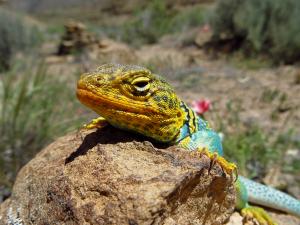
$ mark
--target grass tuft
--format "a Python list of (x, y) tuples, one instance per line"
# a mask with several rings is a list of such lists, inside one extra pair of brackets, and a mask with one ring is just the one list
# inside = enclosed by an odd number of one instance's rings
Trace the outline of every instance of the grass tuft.
[(0, 72), (7, 70), (11, 67), (12, 60), (17, 53), (22, 52), (29, 50), (32, 51), (32, 49), (41, 43), (42, 39), (42, 34), (36, 26), (28, 22), (24, 18), (17, 14), (4, 9), (0, 8)]
[(79, 118), (74, 118), (74, 112), (77, 102), (72, 90), (66, 87), (66, 83), (54, 78), (48, 74), (46, 66), (41, 62), (37, 68), (31, 67), (17, 66), (12, 70), (0, 75), (0, 171), (0, 187), (11, 188), (15, 177), (20, 168), (28, 161), (44, 146), (50, 142), (56, 137), (61, 135), (67, 131), (75, 128), (79, 121)]
[[(203, 7), (199, 6), (183, 10), (182, 11), (170, 8), (167, 7), (167, 3), (165, 1), (153, 0), (148, 3), (147, 8), (143, 9), (137, 10), (136, 14), (133, 19), (124, 23), (117, 29), (117, 33), (120, 37), (121, 40), (130, 44), (137, 46), (144, 44), (156, 43), (163, 35), (182, 32), (186, 31), (190, 28), (199, 26), (204, 24), (206, 17), (206, 12)], [(112, 33), (110, 36), (116, 35)]]

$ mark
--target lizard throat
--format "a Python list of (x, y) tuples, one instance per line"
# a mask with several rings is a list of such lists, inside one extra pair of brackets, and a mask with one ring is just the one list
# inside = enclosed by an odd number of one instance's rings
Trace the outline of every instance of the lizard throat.
[(160, 142), (166, 142), (171, 143), (175, 142), (180, 133), (180, 129), (177, 129), (182, 126), (177, 123), (180, 123), (177, 118), (172, 116), (167, 118), (164, 114), (159, 114), (160, 112), (155, 110), (150, 107), (143, 108), (139, 108), (135, 105), (125, 104), (122, 101), (112, 100), (108, 97), (104, 97), (91, 91), (81, 88), (77, 88), (77, 96), (80, 101), (85, 105), (103, 117), (111, 124), (116, 127), (124, 130), (128, 130), (139, 133), (152, 138)]

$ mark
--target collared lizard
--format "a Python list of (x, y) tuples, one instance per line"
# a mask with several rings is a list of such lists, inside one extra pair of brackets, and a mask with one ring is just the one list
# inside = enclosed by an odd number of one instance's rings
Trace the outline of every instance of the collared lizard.
[[(154, 139), (157, 141), (167, 143), (171, 145), (176, 144), (190, 151), (202, 151), (210, 157), (218, 162), (226, 172), (232, 173), (237, 169), (235, 165), (226, 161), (223, 157), (222, 143), (217, 133), (210, 128), (207, 122), (200, 118), (196, 113), (177, 97), (172, 87), (163, 79), (149, 70), (140, 66), (112, 64), (106, 64), (101, 66), (92, 72), (83, 74), (80, 78), (77, 84), (77, 97), (81, 102), (101, 116), (84, 127), (89, 128), (101, 127), (107, 122), (113, 126), (121, 129), (133, 131)], [(236, 208), (241, 211), (241, 215), (254, 218), (261, 224), (266, 224), (270, 225), (277, 224), (273, 220), (262, 208), (250, 206), (248, 202), (251, 202), (265, 206), (281, 210), (295, 215), (300, 217), (300, 201), (282, 192), (255, 182), (241, 176), (240, 175), (235, 183), (237, 192)]]

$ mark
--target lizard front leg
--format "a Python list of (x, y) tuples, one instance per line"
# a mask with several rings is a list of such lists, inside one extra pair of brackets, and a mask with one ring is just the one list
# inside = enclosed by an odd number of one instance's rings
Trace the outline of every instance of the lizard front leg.
[(232, 177), (236, 177), (234, 179), (236, 180), (238, 175), (237, 174), (237, 166), (233, 163), (229, 162), (224, 158), (221, 156), (219, 156), (217, 152), (211, 152), (206, 148), (199, 148), (195, 151), (200, 152), (200, 154), (201, 154), (205, 155), (211, 159), (211, 166), (212, 166), (216, 163), (218, 163), (224, 171)]
[[(229, 162), (224, 158), (222, 157), (223, 153), (221, 142), (220, 138), (217, 133), (211, 130), (203, 130), (197, 132), (192, 135), (185, 138), (177, 144), (182, 147), (192, 151), (200, 152), (208, 156), (214, 162), (218, 162), (225, 172), (232, 175), (237, 172), (237, 168), (235, 164)], [(238, 178), (235, 183), (237, 198), (236, 205), (236, 209), (240, 211), (245, 220), (251, 220), (255, 219), (260, 225), (276, 225), (276, 224), (264, 209), (258, 207), (250, 206), (248, 203), (248, 193), (245, 184)]]
[(225, 172), (232, 176), (235, 175), (236, 179), (237, 177), (237, 166), (233, 163), (228, 162), (223, 156), (223, 153), (221, 141), (219, 135), (215, 132), (212, 130), (208, 129), (206, 130), (201, 130), (197, 132), (196, 132), (190, 136), (188, 136), (179, 142), (178, 145), (191, 151), (198, 152), (207, 156), (212, 160), (212, 165), (216, 162), (220, 165)]

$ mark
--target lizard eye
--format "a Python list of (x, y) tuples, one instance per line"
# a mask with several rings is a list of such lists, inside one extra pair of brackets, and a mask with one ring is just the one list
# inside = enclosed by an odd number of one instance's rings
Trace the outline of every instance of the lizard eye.
[(136, 78), (136, 79), (132, 81), (132, 84), (137, 91), (142, 92), (148, 91), (150, 89), (150, 85), (149, 83), (150, 79), (146, 77), (140, 77)]

